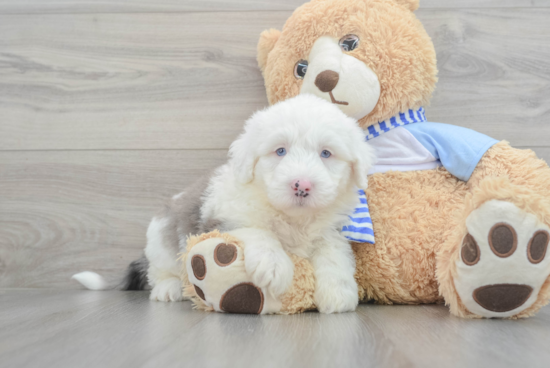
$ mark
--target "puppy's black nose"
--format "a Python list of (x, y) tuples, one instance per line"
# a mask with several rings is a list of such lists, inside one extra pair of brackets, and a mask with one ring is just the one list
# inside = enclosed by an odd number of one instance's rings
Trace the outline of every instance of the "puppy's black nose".
[(317, 75), (315, 80), (315, 84), (319, 89), (323, 93), (330, 92), (335, 88), (338, 83), (339, 79), (339, 74), (331, 70), (325, 70)]
[(305, 179), (300, 179), (302, 180), (294, 180), (291, 185), (292, 190), (295, 192), (295, 196), (300, 197), (307, 197), (312, 188), (312, 185), (310, 181)]

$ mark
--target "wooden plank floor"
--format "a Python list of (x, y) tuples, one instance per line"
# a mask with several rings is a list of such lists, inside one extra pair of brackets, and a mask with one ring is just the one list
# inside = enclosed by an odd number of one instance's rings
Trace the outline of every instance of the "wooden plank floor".
[[(84, 269), (95, 270), (114, 280), (125, 266), (142, 252), (147, 222), (165, 200), (225, 160), (227, 147), (239, 132), (246, 117), (267, 104), (261, 75), (256, 65), (255, 50), (260, 31), (272, 27), (280, 28), (302, 0), (157, 0), (123, 0), (103, 1), (81, 0), (0, 0), (0, 287), (36, 287), (79, 288), (69, 276)], [(417, 14), (434, 40), (439, 59), (440, 81), (427, 115), (430, 120), (469, 127), (524, 148), (533, 148), (542, 158), (550, 159), (550, 125), (546, 114), (550, 109), (550, 21), (550, 0), (423, 0)]]
[(550, 325), (550, 308), (546, 307), (534, 318), (516, 321), (488, 320), (464, 320), (450, 316), (447, 309), (441, 305), (413, 306), (389, 306), (361, 305), (356, 312), (337, 315), (323, 315), (312, 313), (290, 316), (260, 316), (218, 314), (192, 310), (190, 302), (176, 303), (149, 302), (146, 292), (102, 292), (67, 290), (0, 290), (0, 367), (38, 366), (43, 367), (220, 367), (435, 367), (527, 367), (531, 368), (548, 367), (550, 353), (548, 349)]

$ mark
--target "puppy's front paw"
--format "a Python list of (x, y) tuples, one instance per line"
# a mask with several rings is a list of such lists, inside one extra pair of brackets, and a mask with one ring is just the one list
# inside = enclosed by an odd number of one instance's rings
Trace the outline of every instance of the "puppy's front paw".
[(269, 249), (258, 247), (247, 247), (245, 250), (245, 264), (246, 272), (251, 276), (253, 283), (259, 287), (267, 289), (268, 292), (275, 297), (277, 297), (284, 293), (290, 286), (293, 279), (294, 269), (294, 265), (288, 255), (281, 249)]
[(322, 278), (317, 280), (316, 286), (316, 290), (314, 295), (315, 303), (320, 313), (339, 313), (353, 311), (355, 310), (358, 304), (358, 288), (355, 279), (349, 280), (345, 280), (327, 277)]
[(169, 302), (170, 301), (175, 302), (183, 300), (181, 284), (181, 280), (177, 278), (169, 278), (171, 279), (166, 279), (157, 283), (152, 290), (150, 296), (150, 300), (157, 301)]

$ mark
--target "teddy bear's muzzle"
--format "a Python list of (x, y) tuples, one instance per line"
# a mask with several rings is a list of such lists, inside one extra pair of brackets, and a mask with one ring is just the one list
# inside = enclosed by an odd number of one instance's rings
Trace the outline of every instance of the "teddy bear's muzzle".
[(321, 91), (325, 93), (330, 92), (335, 88), (338, 83), (339, 79), (339, 75), (337, 72), (330, 70), (325, 70), (317, 75), (315, 80), (315, 84), (319, 89)]
[(331, 98), (332, 103), (336, 104), (347, 105), (350, 103), (336, 100), (332, 92), (337, 85), (339, 80), (339, 75), (337, 72), (330, 70), (325, 70), (317, 75), (315, 80), (315, 84), (321, 92), (326, 93), (328, 92)]

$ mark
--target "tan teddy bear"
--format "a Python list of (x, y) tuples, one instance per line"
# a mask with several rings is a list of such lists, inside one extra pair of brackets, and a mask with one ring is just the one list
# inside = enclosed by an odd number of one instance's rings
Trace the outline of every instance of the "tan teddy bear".
[[(418, 6), (418, 0), (313, 0), (297, 9), (281, 31), (269, 30), (262, 33), (258, 47), (258, 61), (264, 77), (268, 99), (272, 104), (303, 93), (314, 94), (339, 106), (342, 111), (358, 120), (368, 140), (378, 151), (379, 161), (371, 173), (365, 200), (350, 217), (351, 223), (342, 230), (353, 243), (360, 300), (386, 304), (446, 303), (452, 314), (462, 317), (518, 318), (531, 316), (549, 301), (550, 293), (550, 257), (545, 257), (550, 235), (550, 168), (531, 151), (519, 150), (468, 129), (426, 122), (422, 107), (429, 102), (437, 80), (436, 56), (432, 42), (413, 12)], [(186, 291), (202, 309), (241, 313), (296, 313), (315, 308), (313, 297), (315, 282), (311, 265), (305, 260), (290, 254), (295, 266), (294, 280), (290, 289), (279, 299), (274, 299), (252, 284), (244, 268), (243, 242), (228, 234), (213, 232), (188, 239), (187, 251), (183, 256)], [(220, 266), (219, 257), (229, 260)]]

